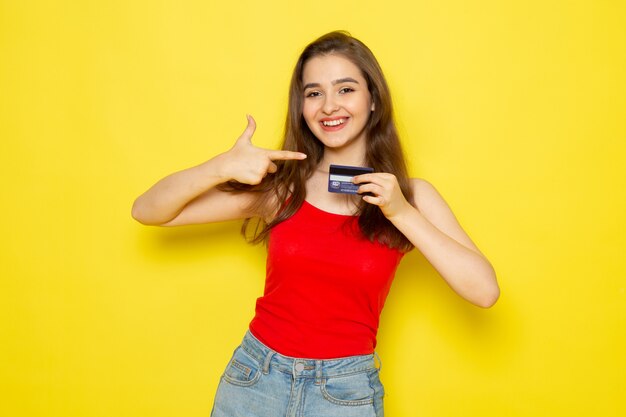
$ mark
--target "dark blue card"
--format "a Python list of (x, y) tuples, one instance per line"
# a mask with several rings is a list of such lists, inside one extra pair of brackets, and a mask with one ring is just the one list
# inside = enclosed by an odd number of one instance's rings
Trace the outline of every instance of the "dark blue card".
[(351, 183), (354, 176), (373, 172), (373, 168), (336, 165), (330, 165), (329, 173), (328, 192), (351, 194), (357, 194), (357, 191), (360, 185)]

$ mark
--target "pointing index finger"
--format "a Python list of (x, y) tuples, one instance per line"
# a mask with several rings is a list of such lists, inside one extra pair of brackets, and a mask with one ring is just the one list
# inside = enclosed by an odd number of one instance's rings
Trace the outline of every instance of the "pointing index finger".
[(307, 156), (306, 154), (299, 152), (288, 151), (282, 150), (275, 150), (273, 151), (269, 151), (269, 155), (268, 155), (271, 160), (304, 160)]

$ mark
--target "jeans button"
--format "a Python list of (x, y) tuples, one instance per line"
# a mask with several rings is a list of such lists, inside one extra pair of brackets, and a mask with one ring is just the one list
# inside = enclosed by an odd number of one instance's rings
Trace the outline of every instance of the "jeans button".
[(302, 372), (304, 369), (304, 364), (299, 362), (295, 364), (295, 370), (298, 372)]

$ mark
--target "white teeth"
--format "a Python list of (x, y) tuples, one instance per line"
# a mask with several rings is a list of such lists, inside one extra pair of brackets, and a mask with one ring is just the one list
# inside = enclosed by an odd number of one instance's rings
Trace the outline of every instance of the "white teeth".
[(336, 126), (344, 123), (344, 119), (336, 119), (338, 120), (328, 121), (324, 121), (322, 122), (324, 126)]

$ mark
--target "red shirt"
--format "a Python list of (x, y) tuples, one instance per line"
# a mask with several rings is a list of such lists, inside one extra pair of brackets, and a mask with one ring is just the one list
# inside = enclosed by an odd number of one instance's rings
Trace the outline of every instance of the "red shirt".
[(302, 358), (323, 359), (369, 354), (374, 351), (380, 316), (396, 270), (403, 253), (376, 242), (371, 242), (361, 234), (358, 225), (358, 217), (330, 213), (317, 208), (305, 201), (295, 214), (272, 229), (269, 238), (265, 289), (264, 295), (257, 300), (255, 317), (250, 324), (250, 331), (264, 344), (283, 355)]

